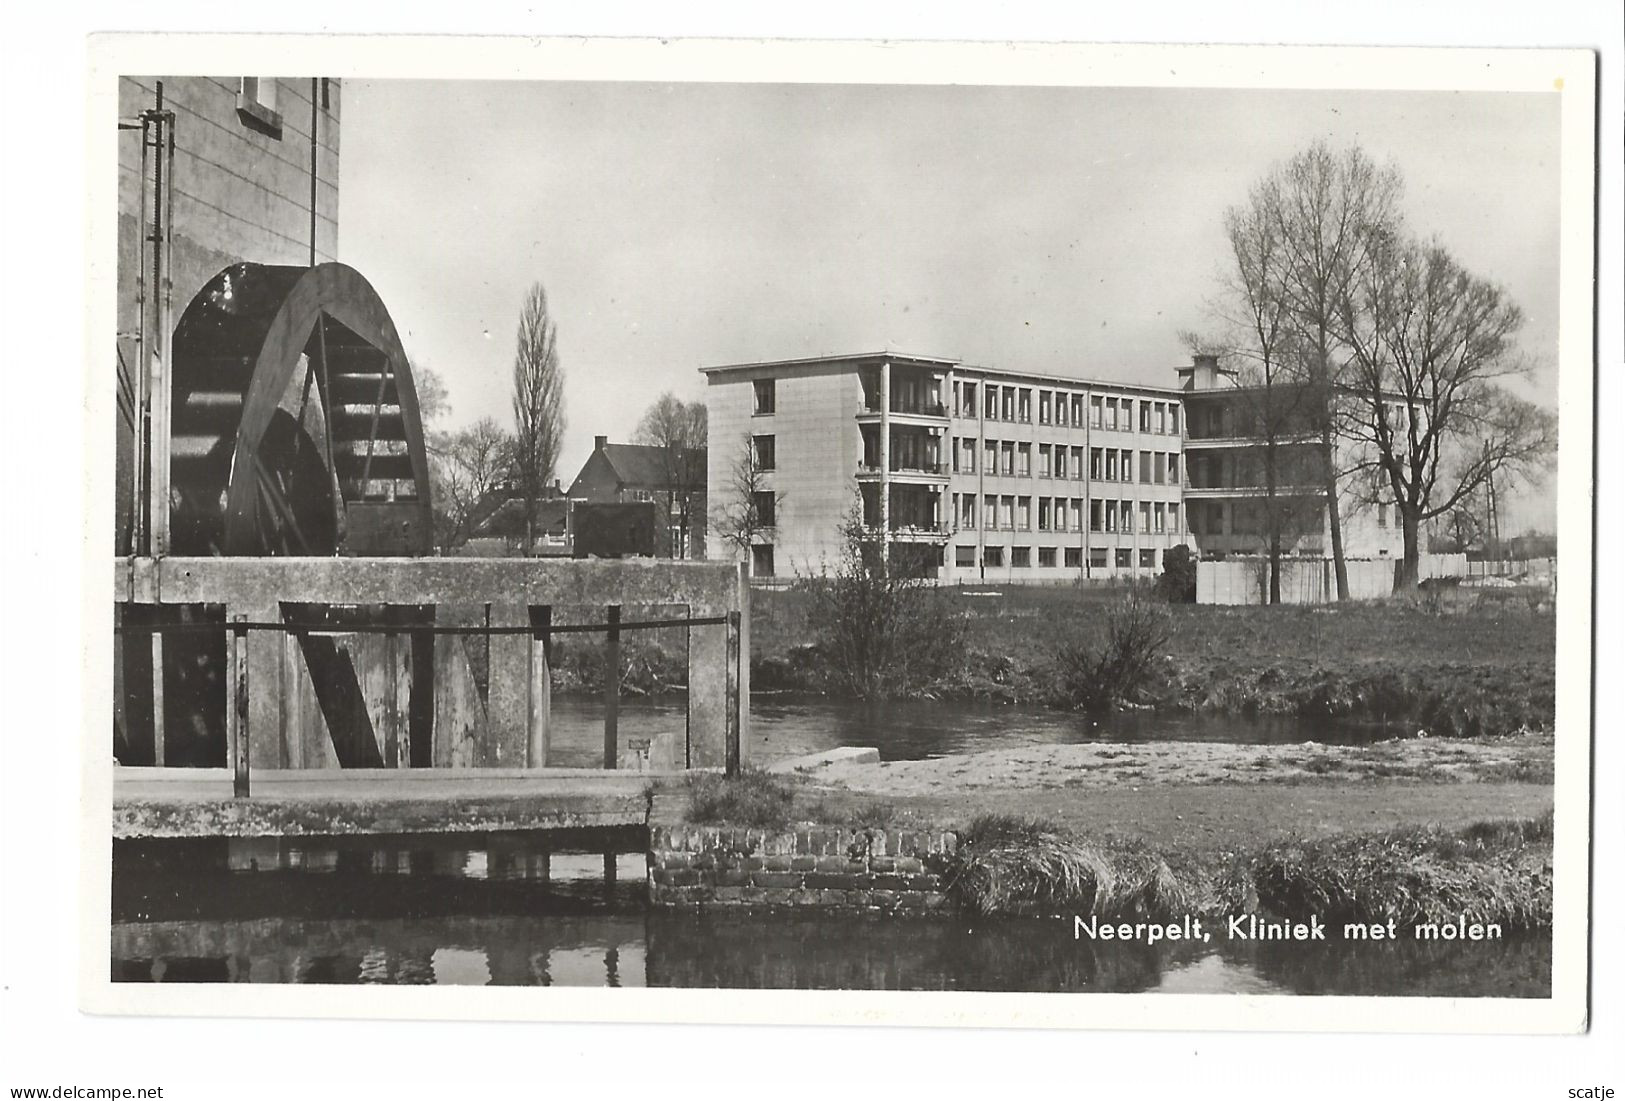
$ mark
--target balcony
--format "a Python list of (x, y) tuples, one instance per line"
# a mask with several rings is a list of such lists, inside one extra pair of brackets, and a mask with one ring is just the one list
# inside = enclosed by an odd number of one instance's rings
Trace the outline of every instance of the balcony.
[[(1188, 499), (1251, 498), (1265, 498), (1269, 492), (1268, 487), (1260, 485), (1221, 486), (1186, 484), (1182, 495)], [(1325, 486), (1297, 485), (1290, 486), (1277, 486), (1275, 492), (1277, 496), (1304, 496), (1325, 495)]]
[[(941, 401), (894, 402), (889, 411), (891, 418), (917, 422), (944, 423), (949, 419), (947, 408)], [(860, 401), (856, 416), (863, 423), (878, 423), (882, 416), (882, 410), (872, 397)]]
[[(888, 481), (932, 483), (947, 482), (950, 473), (947, 464), (942, 462), (906, 463), (893, 462), (888, 471)], [(880, 481), (882, 472), (878, 464), (861, 461), (857, 468), (856, 477), (861, 483)]]
[[(946, 541), (951, 534), (951, 527), (946, 521), (906, 521), (893, 518), (888, 535), (891, 540), (910, 542), (937, 542)], [(868, 523), (865, 530), (877, 537), (881, 534), (878, 524)]]
[[(1267, 442), (1262, 436), (1250, 435), (1240, 436), (1226, 435), (1224, 436), (1186, 436), (1183, 440), (1183, 448), (1188, 451), (1231, 448), (1263, 448)], [(1276, 439), (1277, 446), (1286, 446), (1312, 444), (1319, 445), (1322, 441), (1318, 434), (1310, 432), (1292, 434), (1283, 434)]]

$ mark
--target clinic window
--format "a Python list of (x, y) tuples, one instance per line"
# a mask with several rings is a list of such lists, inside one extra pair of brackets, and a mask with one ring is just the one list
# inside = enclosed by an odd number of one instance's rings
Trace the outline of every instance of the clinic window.
[(247, 126), (279, 141), (282, 136), (282, 116), (278, 109), (278, 87), (276, 78), (264, 77), (240, 77), (237, 110), (240, 121)]

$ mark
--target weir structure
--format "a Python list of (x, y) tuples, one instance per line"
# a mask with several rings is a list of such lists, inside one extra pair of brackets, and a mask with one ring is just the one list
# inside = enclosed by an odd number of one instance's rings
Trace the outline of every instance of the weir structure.
[[(336, 262), (307, 268), (243, 263), (221, 270), (192, 300), (168, 338), (166, 317), (152, 326), (166, 338), (142, 341), (153, 363), (126, 409), (133, 422), (131, 528), (130, 553), (114, 560), (116, 836), (512, 829), (643, 821), (646, 772), (741, 768), (748, 737), (748, 604), (740, 567), (723, 562), (435, 558), (430, 469), (411, 370), (388, 312), (361, 274)], [(681, 636), (687, 651), (687, 707), (681, 727), (637, 747), (644, 777), (627, 772), (618, 720), (624, 634), (656, 629)], [(599, 769), (555, 769), (550, 701), (556, 648), (565, 636), (602, 636), (604, 739)]]

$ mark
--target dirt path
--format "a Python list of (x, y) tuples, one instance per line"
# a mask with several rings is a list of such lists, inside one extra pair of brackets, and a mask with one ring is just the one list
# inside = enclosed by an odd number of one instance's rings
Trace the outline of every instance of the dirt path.
[(1512, 738), (1464, 740), (1427, 738), (1397, 739), (1365, 746), (1329, 746), (1312, 743), (1272, 746), (1185, 742), (1140, 744), (1098, 743), (1028, 747), (930, 759), (869, 764), (837, 763), (806, 772), (806, 778), (822, 786), (901, 797), (1003, 789), (1031, 792), (1046, 789), (1117, 790), (1166, 785), (1314, 784), (1351, 781), (1492, 782), (1550, 783), (1553, 740), (1547, 735), (1530, 735)]
[[(979, 789), (975, 791), (887, 798), (847, 791), (818, 791), (824, 812), (838, 816), (877, 801), (893, 806), (895, 827), (916, 823), (959, 828), (982, 813), (1007, 813), (1050, 820), (1091, 836), (1140, 840), (1161, 851), (1215, 852), (1253, 848), (1277, 838), (1433, 824), (1456, 827), (1492, 818), (1540, 816), (1553, 806), (1552, 788), (1545, 784), (1371, 782), (1354, 784), (1271, 784), (1152, 785), (1138, 789)], [(682, 814), (675, 805), (669, 813)]]

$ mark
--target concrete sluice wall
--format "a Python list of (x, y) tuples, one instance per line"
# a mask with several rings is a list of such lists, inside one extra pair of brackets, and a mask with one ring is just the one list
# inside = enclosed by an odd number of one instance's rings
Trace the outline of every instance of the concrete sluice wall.
[[(651, 560), (562, 561), (534, 559), (294, 558), (225, 558), (116, 559), (115, 757), (124, 766), (227, 766), (237, 684), (247, 688), (248, 765), (253, 769), (456, 768), (537, 768), (553, 763), (546, 751), (537, 759), (538, 730), (547, 724), (552, 676), (562, 656), (604, 653), (610, 615), (626, 623), (678, 621), (680, 627), (627, 628), (620, 636), (623, 661), (631, 640), (658, 637), (664, 647), (686, 654), (686, 721), (673, 732), (674, 768), (714, 767), (726, 764), (730, 727), (748, 745), (749, 668), (736, 655), (749, 652), (747, 594), (738, 568), (730, 563)], [(233, 661), (231, 622), (246, 621), (244, 676), (227, 675)], [(636, 748), (617, 739), (617, 764)], [(186, 626), (155, 636), (147, 627)]]

